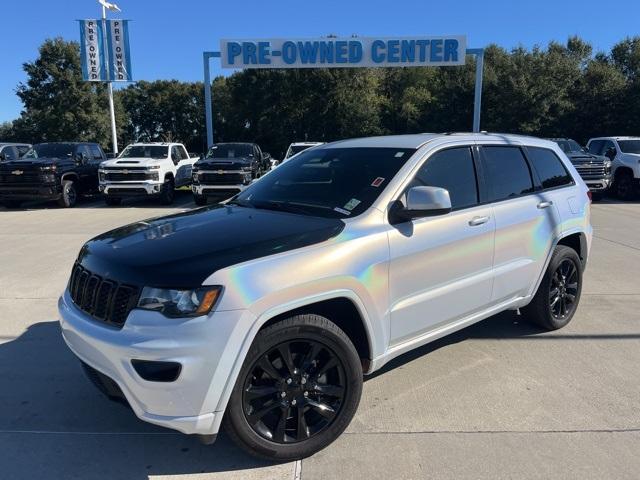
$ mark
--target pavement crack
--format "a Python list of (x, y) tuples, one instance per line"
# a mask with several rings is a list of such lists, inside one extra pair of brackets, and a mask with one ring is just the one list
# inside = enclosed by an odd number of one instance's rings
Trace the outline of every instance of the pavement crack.
[(621, 242), (620, 242), (603, 237), (597, 235), (593, 235), (595, 239), (596, 238), (625, 247), (638, 251), (640, 251), (640, 248)]

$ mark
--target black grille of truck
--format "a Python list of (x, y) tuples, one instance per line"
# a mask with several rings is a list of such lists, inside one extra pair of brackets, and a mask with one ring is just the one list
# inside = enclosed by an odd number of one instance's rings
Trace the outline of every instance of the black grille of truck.
[(233, 173), (201, 173), (199, 179), (200, 183), (207, 185), (227, 185), (242, 184), (245, 178), (243, 174)]
[(19, 175), (8, 173), (0, 173), (0, 183), (22, 183), (20, 184), (29, 183), (41, 183), (44, 179), (41, 173), (33, 172), (26, 172)]
[(606, 175), (604, 161), (599, 159), (587, 158), (574, 158), (571, 159), (574, 166), (580, 175), (584, 179), (601, 179)]
[(151, 180), (157, 178), (157, 174), (148, 173), (142, 172), (130, 172), (126, 173), (120, 172), (106, 172), (105, 175), (107, 181), (138, 181)]
[(123, 326), (129, 313), (137, 305), (139, 294), (139, 288), (103, 278), (76, 264), (73, 269), (69, 285), (69, 291), (74, 304), (83, 311), (97, 320), (119, 328)]

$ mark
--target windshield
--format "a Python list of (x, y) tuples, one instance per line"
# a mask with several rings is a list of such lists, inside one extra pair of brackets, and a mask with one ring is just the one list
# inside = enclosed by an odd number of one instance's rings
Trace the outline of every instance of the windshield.
[(296, 154), (309, 148), (314, 145), (294, 145), (290, 146), (286, 154), (285, 158), (288, 158)]
[(143, 158), (164, 159), (168, 157), (168, 146), (152, 145), (130, 145), (120, 154), (118, 158)]
[(217, 144), (212, 146), (207, 153), (207, 158), (234, 158), (247, 157), (254, 152), (251, 144), (238, 144)]
[(307, 215), (344, 218), (356, 216), (368, 209), (400, 169), (413, 154), (416, 149), (380, 148), (322, 148), (303, 152), (265, 176), (232, 199), (230, 203), (249, 207), (282, 210)]
[(619, 140), (618, 143), (621, 151), (624, 153), (640, 154), (640, 140)]
[(575, 141), (570, 139), (568, 140), (561, 140), (556, 142), (565, 153), (582, 152), (586, 150)]
[(44, 158), (48, 157), (53, 158), (63, 158), (72, 157), (76, 146), (72, 144), (37, 144), (32, 147), (24, 156), (23, 158)]

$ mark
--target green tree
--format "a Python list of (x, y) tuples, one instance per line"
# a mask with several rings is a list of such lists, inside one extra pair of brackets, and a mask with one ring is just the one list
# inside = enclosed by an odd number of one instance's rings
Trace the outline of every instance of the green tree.
[(71, 140), (100, 142), (104, 147), (109, 146), (110, 130), (105, 85), (82, 81), (78, 43), (56, 38), (46, 40), (39, 49), (39, 56), (35, 61), (23, 64), (23, 68), (27, 75), (27, 81), (18, 85), (16, 93), (24, 105), (20, 118), (14, 122), (15, 133), (24, 141), (35, 143), (45, 141), (60, 141)]

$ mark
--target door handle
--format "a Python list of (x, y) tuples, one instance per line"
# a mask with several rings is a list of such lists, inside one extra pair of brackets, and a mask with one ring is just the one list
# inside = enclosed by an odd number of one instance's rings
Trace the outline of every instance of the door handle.
[(539, 203), (538, 203), (537, 207), (538, 209), (542, 209), (547, 208), (553, 205), (553, 202), (551, 201), (544, 201)]
[(483, 224), (489, 221), (490, 217), (488, 216), (477, 216), (475, 217), (474, 217), (468, 222), (470, 226), (478, 226)]

